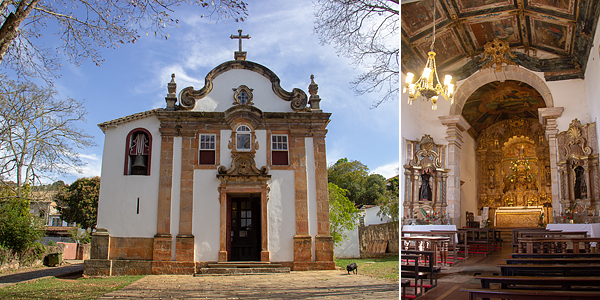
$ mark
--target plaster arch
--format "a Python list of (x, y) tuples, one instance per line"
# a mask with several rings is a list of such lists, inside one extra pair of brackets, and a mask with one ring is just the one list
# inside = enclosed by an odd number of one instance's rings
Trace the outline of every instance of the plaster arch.
[(496, 68), (488, 68), (477, 72), (467, 79), (457, 90), (454, 97), (454, 103), (451, 105), (449, 115), (461, 115), (464, 105), (470, 96), (480, 87), (490, 82), (499, 81), (503, 82), (507, 80), (511, 80), (520, 81), (528, 84), (540, 93), (547, 107), (554, 107), (552, 95), (544, 80), (531, 71), (521, 67), (510, 65), (512, 66), (503, 66), (501, 72), (496, 72)]

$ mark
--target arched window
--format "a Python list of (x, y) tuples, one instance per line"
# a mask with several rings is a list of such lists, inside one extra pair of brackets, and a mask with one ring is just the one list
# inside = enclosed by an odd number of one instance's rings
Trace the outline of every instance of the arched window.
[(148, 130), (142, 128), (138, 128), (133, 130), (128, 134), (126, 142), (126, 149), (125, 168), (124, 175), (150, 175), (151, 152), (152, 136)]
[(241, 125), (237, 127), (236, 132), (236, 150), (241, 151), (249, 151), (253, 148), (251, 148), (252, 143), (251, 136), (251, 131), (249, 127), (245, 125)]

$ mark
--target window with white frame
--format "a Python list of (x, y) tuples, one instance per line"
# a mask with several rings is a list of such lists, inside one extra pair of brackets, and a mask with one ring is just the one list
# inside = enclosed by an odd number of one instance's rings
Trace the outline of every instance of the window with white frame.
[(236, 149), (239, 151), (250, 151), (251, 149), (251, 131), (249, 127), (245, 125), (241, 125), (237, 127), (236, 134)]
[(289, 165), (288, 156), (288, 139), (287, 135), (272, 134), (271, 137), (271, 147), (272, 153), (271, 157), (272, 161), (272, 165)]
[(204, 165), (214, 165), (216, 162), (216, 134), (200, 134), (199, 145), (199, 164)]

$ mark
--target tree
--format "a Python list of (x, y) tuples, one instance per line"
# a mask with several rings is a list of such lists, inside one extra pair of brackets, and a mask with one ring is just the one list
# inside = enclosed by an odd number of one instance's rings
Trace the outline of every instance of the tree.
[(314, 30), (318, 34), (322, 44), (333, 43), (339, 53), (351, 59), (356, 66), (367, 67), (368, 71), (358, 76), (351, 84), (354, 91), (360, 95), (367, 93), (384, 91), (383, 97), (374, 103), (375, 108), (385, 101), (392, 101), (398, 98), (399, 84), (399, 40), (398, 36), (399, 0), (316, 0), (317, 12)]
[(337, 245), (345, 238), (344, 232), (353, 230), (357, 225), (358, 214), (359, 210), (355, 208), (352, 202), (345, 196), (348, 192), (347, 190), (343, 189), (332, 183), (328, 183), (329, 195), (330, 230), (331, 234), (334, 239), (334, 244)]
[(333, 165), (328, 168), (328, 181), (348, 191), (348, 199), (356, 205), (367, 204), (376, 204), (379, 198), (381, 198), (385, 192), (385, 178), (378, 174), (373, 174), (369, 175), (369, 170), (367, 166), (358, 161), (350, 161), (346, 158), (340, 159)]
[(51, 88), (41, 89), (33, 84), (17, 83), (1, 78), (0, 87), (0, 175), (15, 178), (17, 187), (17, 196), (21, 196), (20, 190), (24, 183), (32, 184), (47, 172), (54, 173), (63, 173), (69, 170), (83, 165), (74, 149), (94, 146), (91, 136), (76, 128), (75, 124), (79, 121), (85, 121), (84, 117), (86, 112), (81, 102), (69, 98), (65, 99), (57, 99), (55, 91)]
[[(99, 48), (116, 48), (125, 43), (135, 43), (141, 35), (151, 33), (165, 39), (169, 36), (165, 28), (177, 25), (178, 20), (170, 16), (176, 7), (187, 4), (200, 6), (207, 12), (206, 17), (242, 21), (247, 16), (246, 3), (240, 0), (224, 0), (216, 1), (164, 0), (160, 1), (146, 0), (117, 1), (85, 0), (19, 0), (11, 1), (0, 1), (0, 63), (9, 64), (12, 69), (23, 75), (49, 75), (61, 66), (57, 53), (62, 51), (70, 63), (78, 64), (83, 60), (90, 59), (98, 65), (103, 62)], [(57, 49), (45, 48), (40, 39), (47, 30), (55, 30), (49, 36), (59, 37), (62, 41)]]
[(100, 177), (94, 177), (92, 178), (82, 178), (78, 179), (69, 186), (59, 192), (56, 197), (58, 208), (62, 219), (70, 223), (75, 222), (84, 229), (96, 227), (100, 182)]
[(43, 224), (40, 218), (33, 217), (29, 212), (29, 196), (30, 188), (27, 184), (19, 189), (14, 185), (5, 185), (0, 188), (0, 197), (2, 200), (0, 203), (0, 246), (11, 249), (15, 253), (21, 254), (34, 245), (36, 241), (44, 235)]
[(399, 221), (399, 176), (397, 175), (387, 180), (386, 191), (385, 196), (378, 201), (378, 205), (380, 205), (380, 211), (378, 212), (378, 216), (387, 215), (391, 218), (391, 221)]

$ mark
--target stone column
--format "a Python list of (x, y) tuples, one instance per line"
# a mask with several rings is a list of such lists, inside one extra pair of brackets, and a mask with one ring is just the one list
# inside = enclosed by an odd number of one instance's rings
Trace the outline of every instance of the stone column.
[(559, 212), (560, 205), (558, 167), (557, 168), (558, 158), (558, 151), (556, 135), (558, 134), (556, 119), (562, 115), (564, 108), (562, 107), (549, 107), (545, 108), (539, 108), (538, 111), (540, 123), (545, 127), (545, 136), (549, 143), (549, 148), (550, 154), (549, 156), (551, 172), (551, 179), (552, 203), (553, 209)]
[(290, 164), (294, 172), (295, 194), (295, 225), (296, 233), (293, 238), (294, 244), (294, 249), (293, 253), (294, 259), (293, 270), (308, 270), (309, 264), (312, 260), (312, 238), (309, 233), (308, 218), (308, 210), (306, 162), (305, 143), (305, 133), (297, 132), (290, 132), (290, 147), (289, 152)]
[(454, 115), (452, 116), (440, 116), (439, 118), (442, 124), (447, 127), (446, 134), (447, 134), (446, 139), (448, 142), (448, 160), (447, 164), (449, 170), (447, 184), (447, 211), (453, 224), (457, 225), (459, 228), (461, 223), (460, 198), (460, 180), (461, 150), (463, 143), (463, 139), (462, 135), (470, 126), (462, 115)]
[(157, 233), (154, 237), (153, 256), (153, 261), (172, 261), (172, 237), (170, 233), (171, 205), (172, 178), (173, 164), (173, 147), (174, 137), (173, 132), (168, 132), (171, 130), (161, 128), (161, 141), (160, 164), (159, 183), (158, 206)]
[(330, 233), (329, 206), (328, 189), (326, 151), (325, 144), (325, 130), (319, 134), (313, 137), (313, 146), (315, 165), (315, 184), (316, 194), (317, 216), (317, 235), (315, 238), (315, 260), (319, 264), (318, 268), (327, 269), (336, 269), (333, 260), (334, 253), (333, 238)]
[(198, 153), (198, 142), (196, 138), (196, 131), (188, 130), (181, 133), (182, 137), (181, 162), (180, 200), (179, 229), (176, 239), (176, 248), (175, 261), (194, 261), (194, 236), (192, 235), (193, 219), (193, 204), (194, 166), (197, 165)]

